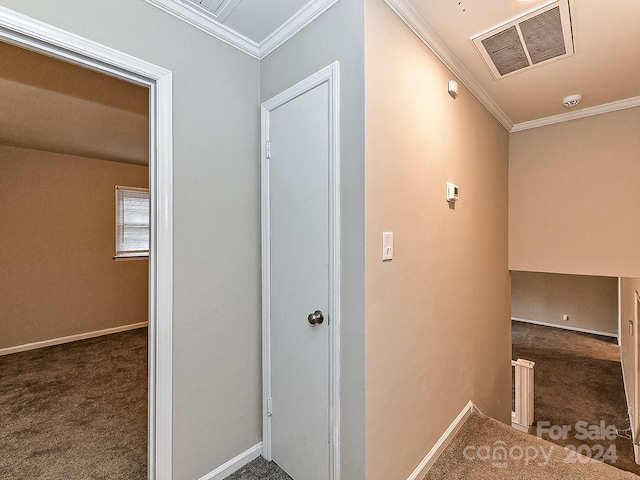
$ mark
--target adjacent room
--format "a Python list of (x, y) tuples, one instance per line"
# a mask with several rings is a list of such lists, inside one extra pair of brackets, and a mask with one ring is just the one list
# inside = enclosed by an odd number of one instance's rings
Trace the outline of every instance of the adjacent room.
[[(558, 438), (542, 437), (562, 445), (584, 446), (582, 452), (625, 470), (640, 473), (633, 444), (638, 435), (635, 400), (636, 322), (634, 308), (633, 276), (637, 276), (637, 222), (631, 221), (638, 203), (636, 190), (630, 180), (637, 175), (638, 108), (630, 108), (513, 133), (510, 137), (510, 250), (513, 357), (535, 361), (534, 435), (539, 421), (572, 429)], [(597, 435), (590, 439), (581, 439), (576, 427), (579, 421), (589, 426), (603, 424), (617, 431), (609, 438)]]
[(100, 474), (107, 478), (146, 478), (147, 465), (147, 371), (149, 183), (148, 152), (148, 93), (146, 89), (0, 41), (2, 68), (0, 72), (0, 210), (4, 228), (0, 241), (0, 322), (3, 333), (0, 339), (0, 415), (4, 420), (0, 438), (0, 468), (3, 478), (88, 478)]
[[(614, 277), (603, 277), (512, 271), (512, 338), (513, 360), (524, 359), (534, 362), (535, 395), (533, 424), (528, 432), (563, 446), (577, 447), (583, 444), (595, 449), (602, 447), (602, 453), (594, 452), (604, 462), (625, 470), (640, 473), (640, 467), (635, 463), (630, 421), (621, 362), (621, 351), (618, 341), (618, 279)], [(587, 439), (581, 438), (586, 426), (599, 425), (602, 420), (615, 433), (605, 437), (598, 435)], [(548, 429), (553, 425), (567, 425), (572, 427), (565, 435), (550, 435)]]

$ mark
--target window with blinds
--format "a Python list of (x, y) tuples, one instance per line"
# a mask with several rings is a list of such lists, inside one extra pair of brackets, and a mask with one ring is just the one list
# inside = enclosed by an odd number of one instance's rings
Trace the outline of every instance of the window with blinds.
[(116, 233), (115, 258), (140, 257), (149, 257), (149, 218), (150, 214), (149, 193), (148, 189), (129, 187), (115, 186), (116, 206)]

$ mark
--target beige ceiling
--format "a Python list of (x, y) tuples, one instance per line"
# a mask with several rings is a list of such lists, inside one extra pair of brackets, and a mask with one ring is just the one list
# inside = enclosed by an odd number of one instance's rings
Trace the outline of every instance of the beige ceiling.
[(552, 2), (541, 0), (407, 0), (419, 15), (511, 121), (515, 124), (569, 112), (561, 103), (562, 97), (578, 93), (583, 95), (582, 101), (574, 110), (581, 109), (639, 96), (640, 92), (640, 0), (570, 0), (573, 32), (576, 54), (496, 81), (471, 41), (471, 37)]
[[(492, 75), (472, 42), (471, 38), (556, 2), (549, 0), (384, 0), (462, 80), (507, 129), (519, 129), (632, 106), (640, 106), (640, 0), (558, 0), (570, 6), (575, 53), (496, 80)], [(258, 54), (250, 50), (242, 50), (259, 58), (263, 41), (283, 32), (293, 19), (305, 16), (312, 18), (315, 12), (331, 6), (335, 0), (145, 0), (170, 12), (187, 3), (197, 7), (212, 23), (223, 23), (225, 27), (257, 43)], [(568, 110), (561, 103), (563, 97), (580, 93), (583, 97), (579, 105)], [(197, 25), (200, 21), (191, 17), (190, 22)], [(178, 18), (184, 18), (184, 13), (177, 12)]]
[(148, 89), (18, 47), (0, 41), (0, 144), (115, 161), (148, 165), (149, 145)]
[[(570, 112), (632, 98), (640, 105), (640, 0), (569, 0), (576, 54), (498, 80), (494, 79), (470, 38), (553, 2), (546, 0), (384, 0), (402, 10), (409, 11), (428, 32), (446, 50), (439, 55), (462, 66), (463, 82), (472, 87), (478, 86), (497, 108), (506, 127), (569, 112), (561, 103), (563, 96), (578, 93), (583, 95), (582, 102)], [(148, 89), (4, 43), (0, 44), (0, 143), (10, 145), (110, 160), (141, 164), (148, 163)], [(214, 0), (219, 3), (231, 2), (236, 4), (225, 20), (226, 26), (235, 28), (245, 36), (256, 40), (265, 38), (282, 26), (296, 11), (315, 3), (304, 0), (276, 0), (269, 2), (258, 0)]]

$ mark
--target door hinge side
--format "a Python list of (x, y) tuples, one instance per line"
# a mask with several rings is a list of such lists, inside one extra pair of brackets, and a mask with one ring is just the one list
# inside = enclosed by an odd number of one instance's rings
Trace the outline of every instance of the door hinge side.
[(273, 398), (269, 397), (267, 399), (267, 415), (270, 416), (272, 415), (272, 399)]
[(270, 141), (266, 141), (265, 150), (266, 158), (269, 159), (271, 158), (271, 145)]

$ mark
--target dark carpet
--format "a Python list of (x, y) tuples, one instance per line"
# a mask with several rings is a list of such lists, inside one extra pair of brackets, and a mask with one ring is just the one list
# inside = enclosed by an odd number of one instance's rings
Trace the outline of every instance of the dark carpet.
[(268, 462), (262, 457), (258, 457), (239, 470), (224, 479), (227, 480), (292, 480), (290, 476), (285, 473), (275, 462)]
[(147, 475), (147, 328), (0, 357), (0, 478), (15, 480), (144, 480)]
[(534, 425), (529, 432), (536, 435), (538, 422), (548, 422), (548, 427), (553, 429), (541, 432), (542, 438), (557, 444), (571, 448), (624, 470), (640, 474), (640, 466), (634, 462), (631, 440), (615, 434), (615, 429), (622, 431), (629, 428), (629, 423), (620, 360), (620, 349), (612, 338), (604, 337), (512, 321), (513, 359), (521, 358), (535, 361), (535, 404)]
[(637, 475), (576, 455), (570, 451), (540, 438), (524, 433), (474, 411), (426, 475), (423, 480), (622, 480), (638, 480)]

